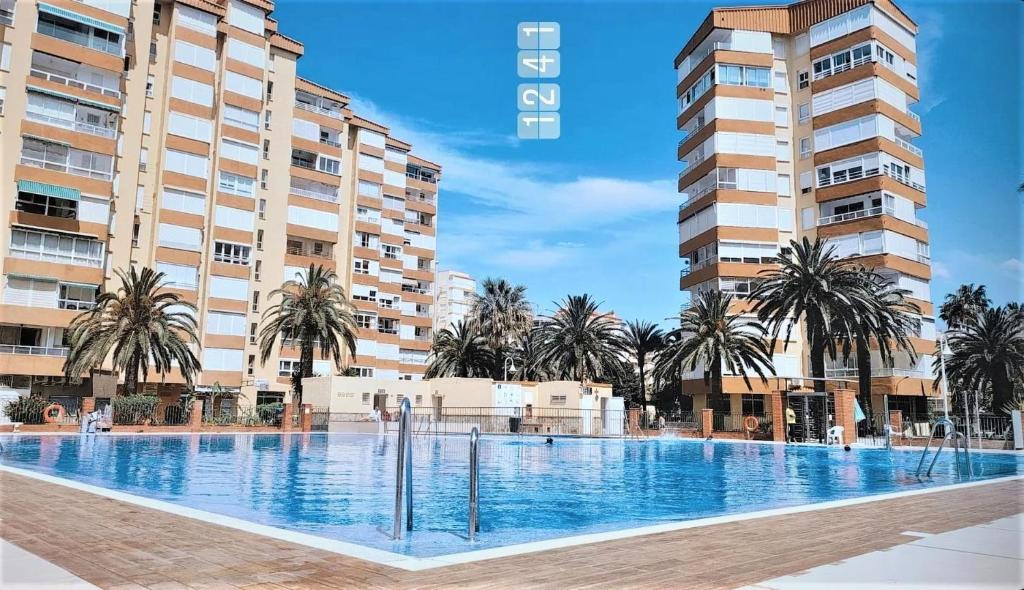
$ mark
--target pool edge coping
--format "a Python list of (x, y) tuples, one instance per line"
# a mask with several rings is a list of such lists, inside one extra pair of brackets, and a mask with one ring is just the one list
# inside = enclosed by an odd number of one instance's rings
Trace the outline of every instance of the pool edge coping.
[(494, 548), (460, 552), (430, 557), (416, 557), (268, 525), (111, 489), (34, 471), (0, 464), (0, 472), (6, 472), (151, 509), (208, 523), (329, 552), (407, 571), (420, 571), (475, 562), (590, 544), (715, 525), (836, 508), (1019, 480), (1024, 480), (1024, 474), (917, 489), (778, 508), (665, 523), (520, 543)]

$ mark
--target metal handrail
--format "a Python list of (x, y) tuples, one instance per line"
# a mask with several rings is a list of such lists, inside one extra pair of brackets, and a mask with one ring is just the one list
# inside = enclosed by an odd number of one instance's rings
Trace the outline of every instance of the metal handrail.
[(393, 535), (394, 539), (402, 539), (402, 529), (401, 525), (402, 515), (403, 483), (404, 481), (405, 492), (406, 530), (413, 531), (412, 476), (412, 450), (411, 446), (412, 424), (412, 412), (411, 403), (408, 398), (401, 400), (400, 411), (396, 471), (396, 486), (394, 510)]
[(50, 81), (58, 84), (81, 89), (98, 94), (115, 98), (120, 98), (121, 94), (119, 90), (109, 88), (80, 81), (54, 72), (50, 72), (37, 68), (30, 68), (30, 76)]
[(954, 459), (958, 478), (962, 478), (960, 459), (960, 445), (962, 440), (967, 468), (968, 479), (973, 477), (973, 470), (966, 438), (964, 434), (956, 430), (953, 422), (948, 418), (941, 418), (933, 425), (929, 438), (923, 451), (915, 474), (919, 476), (937, 429), (940, 425), (944, 427), (945, 433), (942, 440), (936, 450), (925, 476), (930, 477), (936, 462), (943, 448), (948, 440), (952, 439), (952, 445), (954, 453)]
[(479, 441), (480, 431), (475, 425), (471, 430), (469, 435), (470, 445), (469, 468), (469, 505), (468, 510), (469, 514), (468, 531), (468, 536), (470, 541), (475, 540), (475, 535), (479, 530), (478, 508), (479, 504)]
[(325, 115), (326, 116), (337, 119), (343, 119), (344, 115), (340, 112), (336, 111), (317, 105), (296, 101), (295, 104), (296, 107), (307, 111)]

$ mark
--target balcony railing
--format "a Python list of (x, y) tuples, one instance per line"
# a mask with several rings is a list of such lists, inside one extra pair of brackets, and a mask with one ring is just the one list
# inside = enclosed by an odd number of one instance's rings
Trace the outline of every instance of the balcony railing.
[(683, 135), (678, 144), (679, 148), (694, 135), (698, 132), (705, 126), (706, 126), (706, 122), (702, 120), (698, 120), (698, 123), (691, 129), (682, 129)]
[(834, 66), (828, 70), (814, 74), (813, 80), (819, 80), (836, 74), (841, 73), (872, 61), (872, 56), (868, 55), (853, 60), (844, 64), (838, 66)]
[(84, 82), (56, 73), (49, 72), (33, 67), (30, 71), (30, 76), (50, 81), (58, 84), (81, 89), (98, 94), (120, 99), (121, 95), (120, 91), (93, 84)]
[(92, 301), (86, 301), (70, 299), (58, 299), (58, 308), (66, 310), (87, 310), (92, 309), (96, 306), (96, 302)]
[(322, 249), (320, 252), (315, 251), (312, 247), (306, 246), (286, 246), (286, 254), (329, 259), (333, 258), (331, 249), (327, 248)]
[(925, 186), (919, 183), (913, 181), (906, 175), (892, 170), (888, 167), (885, 167), (884, 173), (898, 182), (911, 187), (921, 192), (925, 192)]
[(419, 294), (426, 294), (428, 290), (412, 285), (402, 284), (402, 292), (407, 292)]
[(711, 192), (718, 189), (736, 189), (736, 183), (728, 183), (718, 182), (716, 183), (710, 183), (705, 186), (698, 188), (691, 192), (685, 192), (688, 196), (687, 200), (680, 204), (679, 211), (683, 210), (698, 199)]
[(315, 161), (311, 161), (301, 158), (295, 156), (291, 156), (291, 165), (306, 169), (312, 170), (316, 170), (316, 165)]
[(692, 69), (701, 62), (706, 57), (716, 50), (728, 50), (732, 49), (731, 43), (725, 42), (716, 42), (690, 55), (690, 66), (683, 75), (684, 77), (694, 70)]
[(685, 268), (681, 269), (680, 276), (681, 278), (687, 276), (691, 273), (713, 264), (717, 264), (719, 260), (718, 255), (710, 256), (696, 263), (692, 264)]
[(337, 192), (331, 193), (324, 193), (322, 192), (299, 188), (292, 186), (289, 190), (291, 194), (307, 197), (323, 201), (332, 202), (338, 202), (338, 197)]
[(53, 162), (25, 156), (21, 156), (21, 164), (44, 169), (68, 173), (80, 176), (107, 181), (112, 180), (112, 173), (73, 166), (67, 163)]
[(906, 113), (910, 118), (918, 122), (922, 121), (921, 120), (919, 115), (908, 109)]
[[(929, 379), (932, 377), (931, 373), (914, 369), (886, 368), (872, 368), (871, 373), (871, 377), (916, 377), (925, 379)], [(826, 378), (856, 378), (860, 375), (858, 369), (854, 368), (839, 368), (835, 369), (825, 369)]]
[(36, 356), (43, 356), (66, 357), (69, 349), (65, 347), (26, 346), (20, 345), (0, 344), (0, 354), (12, 354)]
[(324, 138), (320, 138), (320, 143), (333, 147), (338, 148), (342, 147), (341, 143), (339, 142)]
[(923, 157), (923, 152), (921, 149), (906, 141), (897, 137), (894, 142), (900, 147), (920, 157)]
[(325, 108), (321, 106), (302, 102), (296, 101), (296, 106), (301, 109), (307, 111), (325, 115), (326, 116), (340, 120), (344, 118), (341, 112)]
[(26, 111), (26, 118), (32, 120), (41, 122), (48, 125), (59, 127), (102, 137), (113, 138), (116, 134), (116, 129), (102, 127), (81, 122), (64, 119), (30, 111)]
[(50, 23), (39, 21), (37, 28), (37, 32), (41, 34), (113, 55), (121, 56), (122, 52), (120, 44), (90, 34), (72, 30)]
[(14, 12), (12, 9), (0, 8), (0, 24), (11, 26), (14, 22)]
[(844, 171), (833, 174), (828, 178), (818, 178), (818, 186), (823, 187), (850, 182), (870, 177), (876, 176), (880, 174), (880, 168), (871, 168), (866, 170), (865, 169)]
[(437, 184), (437, 179), (435, 175), (431, 174), (427, 174), (422, 172), (412, 171), (406, 170), (406, 176), (410, 178), (433, 184)]
[(829, 225), (853, 220), (883, 215), (895, 216), (895, 209), (884, 207), (874, 207), (872, 208), (829, 216), (819, 218), (818, 223), (819, 226)]

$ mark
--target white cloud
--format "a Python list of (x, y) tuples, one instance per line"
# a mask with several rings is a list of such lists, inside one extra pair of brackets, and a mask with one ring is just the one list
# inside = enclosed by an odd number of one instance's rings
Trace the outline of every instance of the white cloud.
[[(370, 101), (356, 97), (353, 101), (353, 110), (390, 127), (392, 135), (412, 144), (416, 155), (443, 165), (439, 226), (439, 256), (443, 266), (456, 266), (472, 260), (484, 262), (488, 272), (500, 273), (504, 269), (550, 269), (572, 264), (602, 248), (607, 248), (606, 234), (628, 222), (670, 215), (679, 202), (675, 182), (670, 179), (636, 180), (604, 176), (568, 176), (557, 164), (502, 160), (469, 153), (466, 148), (484, 145), (517, 146), (518, 140), (477, 131), (433, 131), (427, 122), (410, 121), (383, 111)], [(460, 206), (445, 205), (460, 198)]]
[(937, 58), (939, 49), (944, 40), (945, 32), (945, 17), (940, 11), (928, 8), (914, 7), (915, 20), (919, 26), (919, 32), (916, 39), (917, 51), (918, 78), (922, 98), (916, 109), (919, 114), (925, 114), (947, 101), (947, 97), (936, 85), (932, 76), (938, 72)]
[(932, 264), (932, 271), (934, 276), (938, 278), (951, 278), (952, 275), (949, 269), (945, 263), (935, 260)]

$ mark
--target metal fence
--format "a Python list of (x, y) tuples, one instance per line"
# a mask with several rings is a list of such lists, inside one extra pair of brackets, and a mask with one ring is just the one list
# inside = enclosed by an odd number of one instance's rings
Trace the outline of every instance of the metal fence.
[(203, 414), (203, 424), (229, 426), (280, 426), (282, 418), (282, 408), (260, 406), (240, 408), (236, 407), (217, 413)]
[(712, 430), (715, 432), (743, 432), (747, 431), (745, 422), (747, 418), (752, 417), (756, 419), (757, 425), (753, 432), (756, 434), (772, 435), (773, 418), (771, 414), (739, 413), (714, 412), (712, 422)]
[[(595, 409), (542, 408), (458, 407), (428, 408), (413, 408), (413, 428), (416, 433), (433, 434), (464, 433), (474, 426), (478, 427), (482, 433), (501, 434), (537, 434), (603, 436), (619, 436), (625, 433), (625, 421), (627, 412)], [(366, 413), (328, 413), (328, 423), (375, 421)], [(398, 409), (387, 409), (380, 415), (387, 431), (397, 427)]]

